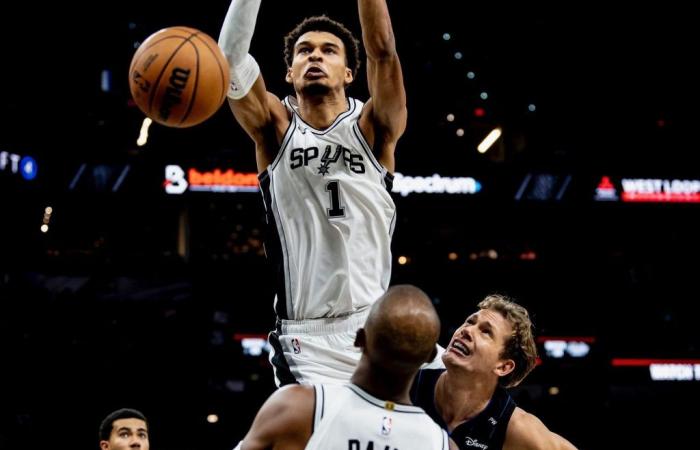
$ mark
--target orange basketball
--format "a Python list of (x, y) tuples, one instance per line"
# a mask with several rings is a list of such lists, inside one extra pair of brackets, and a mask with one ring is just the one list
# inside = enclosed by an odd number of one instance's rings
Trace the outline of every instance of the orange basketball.
[(131, 94), (136, 104), (148, 117), (157, 122), (170, 127), (189, 127), (201, 123), (213, 115), (220, 107), (225, 100), (229, 82), (229, 72), (228, 63), (218, 45), (210, 36), (199, 30), (182, 26), (164, 28), (150, 36), (137, 49), (132, 59), (129, 71), (129, 82)]

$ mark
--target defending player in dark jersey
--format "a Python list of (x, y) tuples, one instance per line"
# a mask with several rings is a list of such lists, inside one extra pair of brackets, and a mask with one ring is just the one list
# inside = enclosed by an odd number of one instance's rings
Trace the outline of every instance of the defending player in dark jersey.
[(564, 438), (552, 432), (535, 416), (517, 407), (505, 388), (516, 386), (535, 367), (537, 354), (528, 312), (521, 306), (502, 296), (492, 295), (480, 302), (478, 311), (468, 317), (456, 331), (442, 358), (447, 370), (427, 370), (419, 372), (412, 388), (412, 398), (415, 404), (422, 407), (439, 423), (450, 432), (452, 438), (462, 450), (531, 450), (575, 450), (574, 446)]

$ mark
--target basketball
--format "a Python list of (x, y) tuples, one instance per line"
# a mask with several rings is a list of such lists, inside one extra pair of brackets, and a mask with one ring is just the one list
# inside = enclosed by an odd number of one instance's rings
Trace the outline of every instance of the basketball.
[(225, 99), (229, 83), (229, 70), (227, 61), (215, 40), (200, 30), (182, 26), (176, 26), (162, 29), (149, 36), (137, 49), (131, 61), (129, 72), (129, 83), (131, 95), (139, 109), (154, 121), (170, 127), (183, 128), (200, 124), (212, 116), (221, 106)]

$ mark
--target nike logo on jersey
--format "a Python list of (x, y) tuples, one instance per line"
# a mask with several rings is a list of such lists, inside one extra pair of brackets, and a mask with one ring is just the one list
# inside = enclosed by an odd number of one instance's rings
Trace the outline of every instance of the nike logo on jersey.
[[(334, 150), (331, 145), (327, 145), (321, 156), (321, 162), (317, 169), (319, 175), (328, 175), (331, 165), (341, 161), (355, 173), (360, 174), (365, 173), (364, 157), (358, 153), (353, 153), (350, 149), (337, 145)], [(309, 163), (319, 158), (320, 153), (318, 147), (310, 147), (306, 148), (298, 148), (292, 149), (290, 158), (291, 162), (290, 168), (295, 169), (308, 166)]]

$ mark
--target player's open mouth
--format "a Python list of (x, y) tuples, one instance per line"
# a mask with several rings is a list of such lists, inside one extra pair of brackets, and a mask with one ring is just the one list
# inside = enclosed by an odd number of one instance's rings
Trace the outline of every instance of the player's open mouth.
[(323, 76), (326, 74), (325, 73), (322, 69), (318, 67), (313, 66), (309, 68), (308, 68), (305, 74), (305, 75), (310, 76)]
[(469, 356), (471, 353), (469, 349), (463, 344), (457, 341), (454, 341), (451, 346), (451, 349), (464, 356)]

